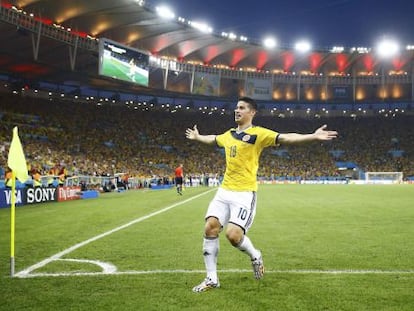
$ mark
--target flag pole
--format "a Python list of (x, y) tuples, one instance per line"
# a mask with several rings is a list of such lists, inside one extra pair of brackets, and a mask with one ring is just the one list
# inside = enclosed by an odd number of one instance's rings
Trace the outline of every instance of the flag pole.
[(14, 278), (15, 270), (15, 216), (16, 194), (16, 177), (14, 172), (12, 170), (12, 180), (11, 201), (11, 224), (10, 253), (10, 276)]
[(20, 139), (18, 135), (18, 130), (17, 126), (13, 128), (13, 137), (10, 146), (8, 157), (8, 166), (11, 170), (12, 176), (11, 205), (11, 227), (10, 250), (10, 273), (13, 278), (15, 271), (15, 218), (16, 196), (16, 177), (21, 182), (25, 182), (28, 178), (27, 167), (27, 163), (24, 154)]

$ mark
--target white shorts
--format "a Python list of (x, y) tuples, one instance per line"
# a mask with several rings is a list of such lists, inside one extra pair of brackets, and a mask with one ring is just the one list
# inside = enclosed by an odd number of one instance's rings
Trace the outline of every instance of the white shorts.
[(221, 188), (219, 188), (215, 196), (209, 205), (205, 218), (212, 217), (217, 218), (223, 227), (230, 223), (235, 224), (244, 229), (245, 234), (252, 225), (256, 212), (256, 192), (250, 191), (231, 191)]

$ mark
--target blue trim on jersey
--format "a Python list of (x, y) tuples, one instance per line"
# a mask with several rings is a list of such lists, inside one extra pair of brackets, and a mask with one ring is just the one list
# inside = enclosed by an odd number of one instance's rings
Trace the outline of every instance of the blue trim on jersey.
[(255, 144), (255, 143), (257, 139), (257, 135), (251, 135), (247, 133), (243, 132), (237, 133), (236, 130), (230, 130), (231, 134), (235, 139), (251, 144)]
[(279, 140), (280, 133), (276, 136), (275, 140), (275, 144), (276, 146), (279, 145), (278, 138)]

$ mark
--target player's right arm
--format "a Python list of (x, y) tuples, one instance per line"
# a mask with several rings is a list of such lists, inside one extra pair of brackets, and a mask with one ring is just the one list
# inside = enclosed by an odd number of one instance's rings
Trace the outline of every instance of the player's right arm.
[(215, 143), (216, 135), (201, 135), (198, 130), (197, 127), (197, 125), (193, 125), (195, 126), (191, 129), (192, 128), (187, 128), (186, 133), (186, 138), (191, 140), (195, 140), (206, 144), (213, 144)]

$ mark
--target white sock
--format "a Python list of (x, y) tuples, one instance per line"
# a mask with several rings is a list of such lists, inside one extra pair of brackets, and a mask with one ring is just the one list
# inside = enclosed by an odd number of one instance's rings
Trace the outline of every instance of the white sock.
[(207, 238), (205, 237), (203, 241), (203, 252), (205, 267), (206, 267), (207, 277), (211, 279), (213, 282), (217, 282), (218, 279), (217, 274), (217, 260), (219, 249), (219, 239), (218, 237), (212, 238)]
[(247, 236), (243, 236), (243, 237), (237, 248), (243, 252), (247, 253), (251, 258), (253, 260), (260, 257), (261, 254), (259, 250), (256, 249), (253, 245), (251, 241)]

